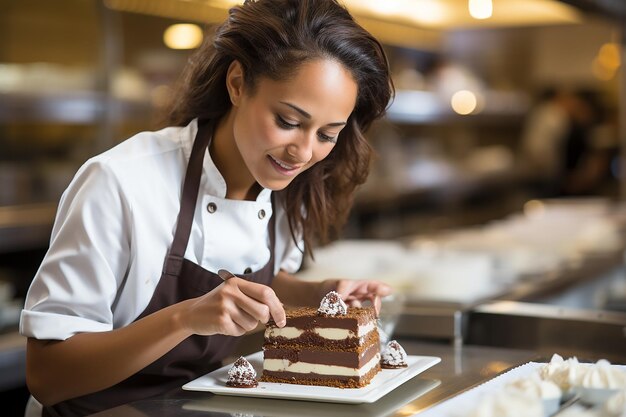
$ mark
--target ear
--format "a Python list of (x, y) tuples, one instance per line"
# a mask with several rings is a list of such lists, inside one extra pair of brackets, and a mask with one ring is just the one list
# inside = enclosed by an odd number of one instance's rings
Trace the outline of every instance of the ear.
[(227, 72), (226, 79), (226, 86), (233, 106), (238, 106), (244, 93), (244, 74), (242, 66), (239, 61), (235, 60), (230, 65)]

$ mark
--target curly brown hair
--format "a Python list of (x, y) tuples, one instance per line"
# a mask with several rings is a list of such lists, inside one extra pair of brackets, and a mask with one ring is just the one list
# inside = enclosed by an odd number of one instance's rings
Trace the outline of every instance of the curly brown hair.
[(358, 86), (356, 105), (334, 148), (326, 158), (300, 174), (284, 189), (277, 193), (285, 208), (294, 238), (297, 231), (302, 234), (307, 254), (312, 255), (312, 245), (324, 243), (338, 237), (352, 207), (355, 188), (365, 182), (368, 174), (372, 150), (363, 134), (373, 121), (383, 116), (394, 93), (387, 60), (382, 45), (353, 19), (349, 12), (335, 0), (246, 0), (243, 5), (232, 8), (226, 21), (216, 28), (213, 36), (207, 36), (203, 44), (192, 57), (183, 73), (180, 86), (169, 110), (168, 124), (182, 126), (194, 119), (218, 121), (231, 109), (231, 103), (226, 87), (226, 75), (230, 64), (237, 59), (243, 66), (245, 85), (253, 95), (259, 76), (275, 80), (284, 80), (296, 72), (303, 63), (318, 59), (332, 59), (341, 63), (352, 75)]

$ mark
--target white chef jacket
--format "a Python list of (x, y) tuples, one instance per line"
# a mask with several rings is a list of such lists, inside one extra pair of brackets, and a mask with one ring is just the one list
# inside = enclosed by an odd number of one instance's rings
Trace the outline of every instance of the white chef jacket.
[[(197, 129), (197, 120), (184, 127), (171, 127), (155, 132), (142, 132), (86, 162), (80, 169), (61, 198), (52, 233), (49, 249), (29, 289), (20, 321), (21, 335), (40, 339), (64, 340), (79, 332), (107, 331), (127, 325), (135, 320), (148, 305), (161, 275), (165, 257), (171, 245), (179, 211), (184, 175)], [(212, 272), (225, 268), (237, 274), (261, 269), (270, 259), (268, 223), (272, 213), (271, 190), (263, 189), (255, 201), (226, 200), (226, 184), (207, 151), (203, 164), (203, 170), (191, 234), (185, 257)], [(276, 203), (275, 274), (280, 268), (292, 273), (299, 269), (302, 259), (302, 239), (296, 244), (292, 239), (284, 209)]]

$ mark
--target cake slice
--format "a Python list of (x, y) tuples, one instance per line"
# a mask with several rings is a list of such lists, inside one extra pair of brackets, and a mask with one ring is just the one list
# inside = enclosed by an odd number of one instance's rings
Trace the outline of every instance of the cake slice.
[(265, 331), (263, 372), (261, 381), (349, 388), (358, 388), (367, 385), (380, 370), (380, 347), (374, 307), (348, 309), (335, 292), (331, 292), (324, 299), (320, 308), (304, 307), (286, 310), (287, 321), (285, 327), (278, 328), (273, 321), (268, 324)]

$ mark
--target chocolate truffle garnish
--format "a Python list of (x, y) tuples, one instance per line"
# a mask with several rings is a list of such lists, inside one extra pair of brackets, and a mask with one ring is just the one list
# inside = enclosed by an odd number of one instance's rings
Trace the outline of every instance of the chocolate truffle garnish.
[(323, 298), (320, 304), (318, 311), (319, 314), (330, 316), (345, 315), (347, 314), (347, 306), (336, 291), (331, 291)]
[(405, 351), (399, 343), (394, 340), (390, 340), (387, 344), (385, 348), (381, 354), (381, 367), (385, 369), (393, 369), (404, 368), (408, 366), (407, 361), (407, 355)]
[(226, 384), (231, 387), (244, 388), (252, 388), (258, 385), (256, 378), (256, 372), (250, 363), (243, 357), (239, 357), (228, 372), (229, 378)]

